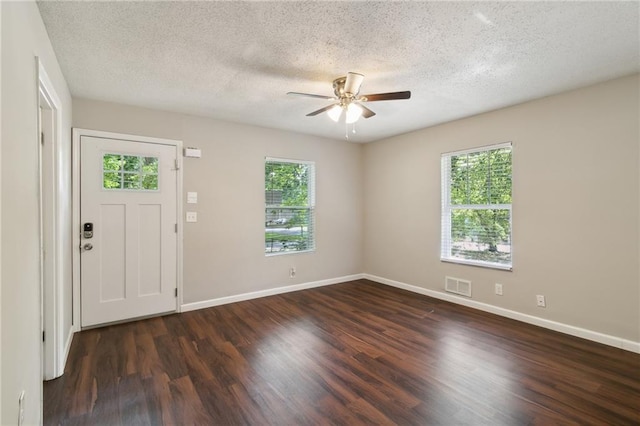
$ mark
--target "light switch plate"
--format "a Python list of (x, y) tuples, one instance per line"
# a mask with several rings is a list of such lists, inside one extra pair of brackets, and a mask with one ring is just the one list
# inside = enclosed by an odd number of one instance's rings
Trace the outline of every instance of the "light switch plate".
[(197, 212), (186, 212), (186, 222), (197, 222)]
[(192, 204), (196, 204), (198, 201), (198, 193), (196, 192), (187, 192), (187, 203)]

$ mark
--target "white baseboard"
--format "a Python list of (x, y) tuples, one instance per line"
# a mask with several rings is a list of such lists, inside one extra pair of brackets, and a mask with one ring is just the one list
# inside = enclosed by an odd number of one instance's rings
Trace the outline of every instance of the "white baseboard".
[(473, 308), (498, 315), (538, 326), (563, 333), (633, 352), (640, 353), (640, 342), (625, 339), (549, 320), (465, 298), (404, 283), (368, 274), (363, 274), (363, 278), (383, 284), (403, 289), (405, 290)]
[(184, 304), (181, 305), (181, 312), (186, 312), (216, 306), (237, 302), (296, 291), (335, 284), (364, 278), (365, 274), (355, 274), (353, 275), (345, 276), (323, 280), (280, 287), (253, 292), (245, 293), (231, 296)]
[(69, 328), (68, 332), (67, 337), (63, 351), (63, 355), (61, 365), (62, 366), (60, 372), (62, 375), (64, 372), (64, 368), (66, 364), (70, 350), (75, 331), (75, 327), (73, 325)]

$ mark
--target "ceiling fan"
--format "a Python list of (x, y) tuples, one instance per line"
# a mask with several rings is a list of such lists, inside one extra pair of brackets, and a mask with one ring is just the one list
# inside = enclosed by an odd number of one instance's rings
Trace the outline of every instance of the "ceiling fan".
[(287, 95), (293, 95), (318, 98), (337, 102), (308, 114), (306, 116), (315, 116), (324, 112), (327, 112), (331, 119), (337, 122), (344, 115), (346, 116), (345, 121), (349, 124), (356, 122), (362, 116), (369, 118), (377, 114), (362, 104), (368, 102), (407, 99), (411, 98), (411, 92), (407, 91), (383, 93), (365, 95), (359, 96), (360, 87), (364, 79), (364, 75), (352, 72), (348, 72), (346, 76), (337, 78), (333, 81), (333, 87), (335, 96), (328, 96), (296, 92), (288, 92)]

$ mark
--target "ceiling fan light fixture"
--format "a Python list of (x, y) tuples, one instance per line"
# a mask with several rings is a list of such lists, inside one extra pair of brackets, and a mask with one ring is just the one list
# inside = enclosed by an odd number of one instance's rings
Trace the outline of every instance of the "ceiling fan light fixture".
[(293, 95), (324, 99), (336, 102), (307, 114), (309, 118), (326, 112), (334, 122), (339, 122), (344, 114), (346, 124), (353, 124), (362, 117), (366, 119), (373, 117), (376, 113), (363, 104), (378, 101), (387, 101), (405, 99), (410, 99), (411, 95), (409, 91), (367, 94), (359, 97), (360, 88), (364, 78), (362, 74), (350, 72), (344, 77), (339, 77), (333, 80), (333, 86), (335, 97), (298, 92), (288, 92), (287, 95)]
[(342, 114), (343, 108), (339, 105), (334, 105), (332, 108), (327, 111), (327, 113), (329, 116), (334, 122), (338, 122)]
[(362, 107), (354, 103), (350, 103), (347, 108), (346, 113), (346, 123), (349, 124), (355, 123), (362, 115), (363, 111)]

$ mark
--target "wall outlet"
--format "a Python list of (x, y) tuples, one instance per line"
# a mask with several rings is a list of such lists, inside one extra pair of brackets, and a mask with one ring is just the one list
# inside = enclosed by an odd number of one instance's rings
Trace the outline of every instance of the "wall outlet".
[(498, 295), (503, 295), (503, 288), (502, 284), (496, 283), (495, 284), (495, 294)]
[(18, 400), (19, 405), (18, 416), (18, 423), (17, 421), (18, 426), (22, 426), (24, 421), (25, 400), (25, 392), (26, 391), (22, 390), (19, 396), (19, 402)]
[(192, 223), (197, 222), (197, 212), (188, 211), (187, 213), (186, 211), (186, 222)]
[(537, 306), (540, 307), (546, 307), (546, 303), (545, 296), (543, 295), (538, 295), (536, 296)]
[(294, 278), (296, 274), (296, 269), (295, 267), (291, 267), (289, 271), (289, 276), (290, 278)]

